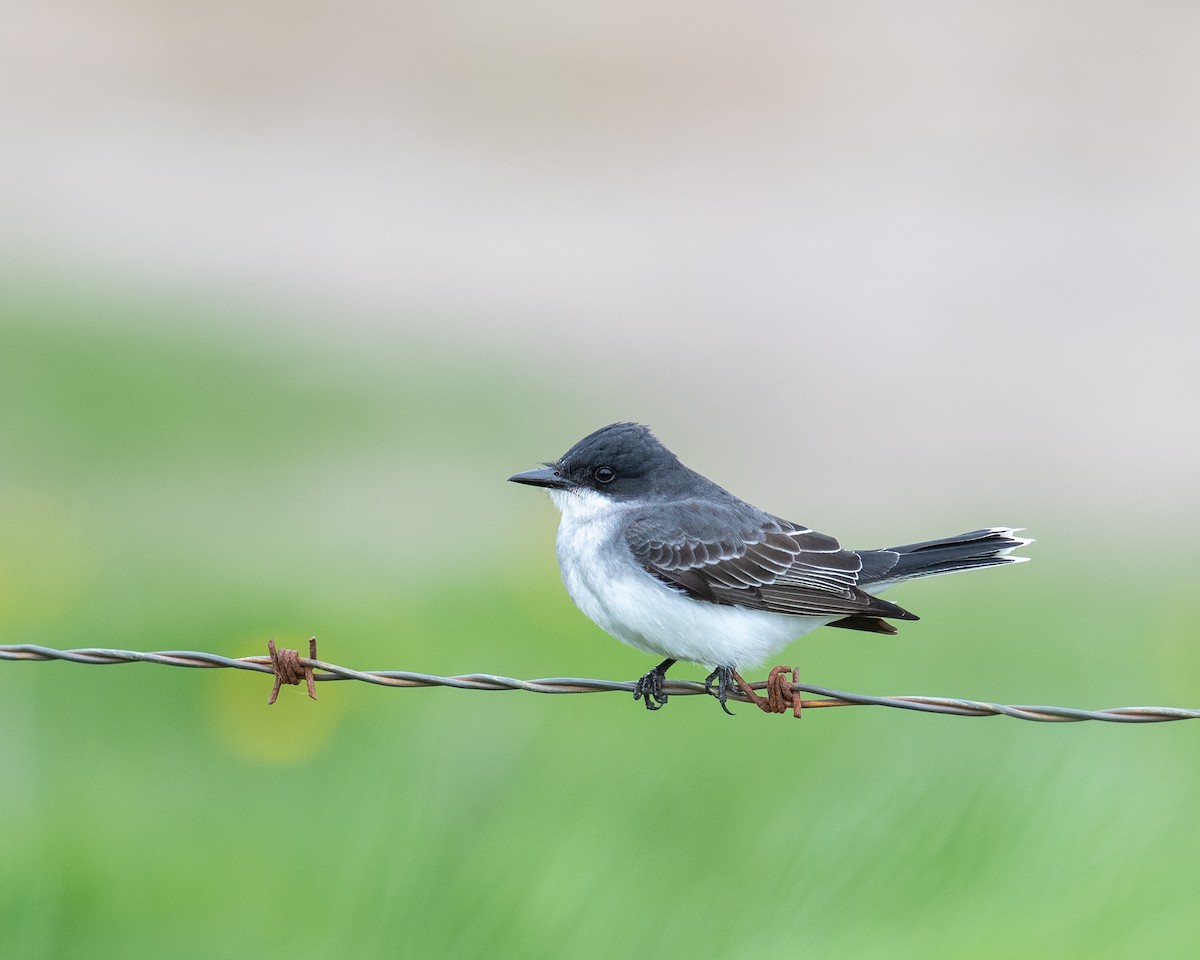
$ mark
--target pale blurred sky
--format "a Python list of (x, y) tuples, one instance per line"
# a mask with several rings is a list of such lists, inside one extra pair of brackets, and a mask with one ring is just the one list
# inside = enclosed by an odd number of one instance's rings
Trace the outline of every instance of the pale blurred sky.
[[(1194, 523), (1200, 464), (1195, 417), (1200, 405), (1200, 5), (1185, 2), (825, 3), (157, 3), (7, 3), (0, 35), (0, 275), (9, 289), (175, 290), (279, 304), (295, 335), (351, 338), (364, 349), (411, 337), (491, 350), (549, 391), (547, 423), (515, 426), (514, 470), (559, 453), (585, 431), (617, 417), (647, 420), (690, 463), (765, 505), (812, 523), (865, 497), (878, 505), (922, 497), (974, 504), (1034, 500), (1085, 509), (1103, 521), (1168, 504)], [(796, 474), (825, 488), (818, 517), (766, 496)]]

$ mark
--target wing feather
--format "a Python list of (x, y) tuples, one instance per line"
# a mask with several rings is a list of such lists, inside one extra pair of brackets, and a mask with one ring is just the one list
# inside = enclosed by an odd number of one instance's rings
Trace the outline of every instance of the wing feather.
[(803, 616), (916, 618), (900, 607), (864, 592), (857, 584), (863, 563), (859, 554), (842, 548), (836, 539), (759, 511), (749, 512), (744, 504), (717, 504), (685, 501), (655, 510), (631, 524), (625, 536), (634, 558), (648, 573), (698, 600)]

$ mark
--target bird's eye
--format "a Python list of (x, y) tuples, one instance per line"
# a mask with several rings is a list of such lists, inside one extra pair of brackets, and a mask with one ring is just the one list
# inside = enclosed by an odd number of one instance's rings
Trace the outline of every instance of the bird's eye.
[(616, 475), (614, 470), (607, 466), (597, 466), (593, 471), (593, 478), (600, 483), (605, 484), (612, 482)]

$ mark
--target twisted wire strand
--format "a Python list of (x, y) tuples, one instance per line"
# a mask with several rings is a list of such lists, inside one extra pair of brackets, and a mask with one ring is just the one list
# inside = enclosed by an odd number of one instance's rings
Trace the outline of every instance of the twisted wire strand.
[[(1136, 706), (1091, 710), (1041, 705), (1010, 705), (964, 699), (921, 696), (876, 697), (800, 682), (789, 684), (794, 692), (815, 695), (818, 699), (800, 701), (803, 708), (870, 705), (957, 716), (1005, 716), (1034, 722), (1078, 722), (1091, 720), (1124, 723), (1145, 723), (1200, 719), (1200, 709), (1153, 706)], [(547, 694), (572, 694), (606, 692), (634, 692), (635, 682), (566, 677), (525, 680), (483, 673), (447, 677), (409, 671), (359, 671), (313, 658), (295, 657), (301, 667), (311, 667), (314, 681), (354, 680), (389, 687), (423, 687), (442, 686), (468, 690), (517, 690)], [(107, 665), (139, 662), (187, 668), (229, 668), (276, 675), (271, 656), (232, 658), (200, 651), (170, 651), (146, 652), (104, 648), (57, 649), (33, 644), (0, 645), (0, 661), (40, 661), (59, 660), (92, 665)], [(704, 695), (708, 693), (703, 683), (667, 679), (662, 686), (665, 693), (677, 696)], [(749, 702), (747, 697), (735, 690), (728, 698)], [(749, 684), (755, 690), (765, 689), (765, 682)]]

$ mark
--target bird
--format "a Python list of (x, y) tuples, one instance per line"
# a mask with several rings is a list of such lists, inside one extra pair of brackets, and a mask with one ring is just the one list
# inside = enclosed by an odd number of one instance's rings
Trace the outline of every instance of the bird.
[(685, 465), (642, 424), (618, 421), (583, 437), (557, 460), (508, 478), (512, 482), (546, 489), (561, 515), (555, 546), (564, 586), (579, 609), (603, 630), (636, 649), (664, 659), (635, 683), (633, 696), (653, 712), (667, 703), (664, 681), (667, 671), (680, 660), (712, 669), (704, 684), (728, 714), (727, 698), (740, 680), (739, 670), (763, 664), (803, 634), (822, 626), (886, 634), (898, 632), (890, 621), (917, 621), (917, 615), (878, 596), (883, 589), (907, 580), (1029, 560), (1010, 552), (1034, 541), (1017, 535), (1021, 528), (996, 526), (948, 537), (881, 549), (845, 550), (835, 538), (754, 507)]

